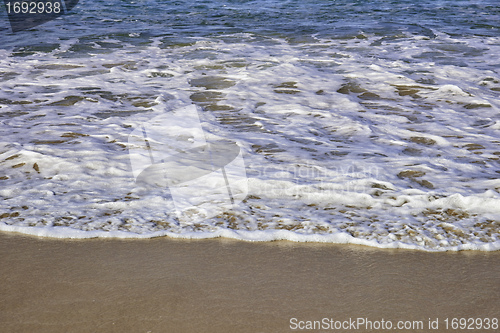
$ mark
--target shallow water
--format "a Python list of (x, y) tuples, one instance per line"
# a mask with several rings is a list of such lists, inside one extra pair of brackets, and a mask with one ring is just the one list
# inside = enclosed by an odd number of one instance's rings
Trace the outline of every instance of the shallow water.
[[(13, 35), (5, 18), (0, 21), (0, 229), (57, 237), (223, 237), (268, 241), (278, 239), (305, 241), (357, 243), (381, 247), (406, 247), (426, 250), (499, 249), (500, 176), (500, 76), (497, 57), (500, 52), (500, 7), (495, 1), (425, 1), (415, 5), (408, 1), (375, 1), (370, 3), (346, 1), (262, 1), (175, 2), (137, 1), (86, 1), (55, 21)], [(248, 197), (225, 213), (196, 223), (181, 223), (174, 213), (174, 204), (165, 189), (146, 190), (135, 184), (129, 159), (129, 134), (142, 123), (166, 112), (173, 105), (184, 106), (193, 103), (199, 107), (199, 116), (207, 138), (233, 139), (243, 150), (248, 181)]]

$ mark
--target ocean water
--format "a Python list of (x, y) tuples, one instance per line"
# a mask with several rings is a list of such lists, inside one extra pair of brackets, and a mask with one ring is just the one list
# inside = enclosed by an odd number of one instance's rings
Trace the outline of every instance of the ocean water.
[[(219, 1), (111, 1), (83, 0), (67, 15), (26, 31), (12, 34), (4, 7), (0, 11), (0, 230), (54, 237), (116, 237), (145, 238), (163, 236), (186, 238), (226, 237), (256, 241), (287, 240), (360, 244), (390, 248), (430, 250), (500, 250), (500, 5), (497, 0), (453, 1), (444, 0), (404, 1), (291, 0)], [(230, 139), (240, 147), (245, 163), (248, 192), (246, 198), (216, 216), (189, 223), (178, 218), (171, 195), (162, 188), (146, 188), (135, 182), (129, 155), (129, 135), (143, 123), (179, 107), (196, 105), (205, 137)]]

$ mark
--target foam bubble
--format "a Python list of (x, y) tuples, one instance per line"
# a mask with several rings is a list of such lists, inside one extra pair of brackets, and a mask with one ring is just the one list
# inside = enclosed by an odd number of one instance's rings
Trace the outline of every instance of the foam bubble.
[[(97, 237), (168, 237), (189, 238), (227, 237), (251, 241), (287, 240), (360, 244), (388, 248), (408, 248), (434, 251), (455, 250), (499, 250), (499, 161), (498, 72), (495, 55), (499, 53), (498, 37), (454, 37), (438, 34), (431, 40), (418, 35), (392, 40), (382, 40), (376, 35), (341, 40), (319, 36), (303, 42), (251, 34), (228, 34), (217, 37), (195, 37), (188, 43), (165, 47), (162, 37), (127, 36), (124, 41), (106, 40), (124, 47), (101, 47), (105, 52), (97, 53), (81, 39), (66, 40), (50, 52), (36, 52), (21, 58), (8, 51), (0, 60), (1, 142), (0, 146), (0, 229), (43, 236), (80, 238)], [(137, 148), (127, 139), (135, 128), (169, 110), (194, 103), (201, 108), (200, 121), (208, 141), (219, 136), (237, 142), (243, 151), (250, 190), (246, 200), (218, 215), (195, 224), (181, 223), (176, 216), (171, 194), (163, 188), (149, 189), (135, 183), (128, 150)], [(467, 62), (467, 67), (451, 62), (452, 58)], [(83, 57), (87, 46), (92, 49), (90, 57)]]

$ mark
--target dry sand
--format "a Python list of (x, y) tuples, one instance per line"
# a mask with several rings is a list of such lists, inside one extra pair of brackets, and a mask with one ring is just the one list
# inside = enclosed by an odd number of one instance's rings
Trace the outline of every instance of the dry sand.
[[(500, 252), (429, 253), (404, 250), (383, 250), (357, 246), (296, 243), (289, 242), (253, 243), (221, 239), (189, 241), (164, 238), (145, 240), (70, 240), (43, 239), (15, 234), (0, 233), (0, 322), (1, 332), (292, 332), (289, 319), (308, 320), (363, 318), (373, 321), (388, 320), (423, 321), (427, 327), (429, 319), (440, 319), (439, 330), (396, 330), (400, 332), (455, 332), (444, 327), (444, 319), (456, 317), (500, 318)], [(358, 332), (370, 332), (362, 327)]]

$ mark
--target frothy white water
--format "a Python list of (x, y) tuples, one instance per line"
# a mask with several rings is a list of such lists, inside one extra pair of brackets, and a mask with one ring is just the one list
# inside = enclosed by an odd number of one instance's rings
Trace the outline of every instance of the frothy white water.
[[(439, 34), (434, 40), (424, 36), (410, 36), (396, 42), (369, 35), (354, 39), (319, 39), (304, 43), (289, 43), (283, 39), (240, 34), (209, 39), (197, 38), (189, 45), (165, 46), (159, 37), (141, 47), (123, 45), (85, 58), (70, 50), (80, 42), (75, 39), (50, 52), (18, 58), (7, 53), (0, 61), (0, 229), (53, 237), (152, 237), (163, 236), (191, 238), (226, 237), (257, 241), (281, 240), (352, 243), (391, 248), (396, 247), (430, 250), (499, 250), (500, 158), (499, 75), (495, 55), (500, 54), (500, 39), (491, 37), (457, 38)], [(233, 140), (242, 148), (248, 179), (248, 197), (225, 213), (196, 223), (184, 223), (177, 219), (172, 198), (164, 188), (144, 188), (135, 183), (129, 159), (129, 134), (141, 124), (167, 111), (169, 106), (195, 103), (202, 108), (200, 119), (208, 140), (215, 137)], [(106, 43), (120, 45), (110, 38)]]

